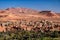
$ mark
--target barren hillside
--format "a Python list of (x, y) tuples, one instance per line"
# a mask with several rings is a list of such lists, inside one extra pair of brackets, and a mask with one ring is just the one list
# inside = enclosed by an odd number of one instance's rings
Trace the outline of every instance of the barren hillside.
[(14, 20), (19, 19), (17, 20), (22, 19), (30, 19), (28, 20), (32, 19), (36, 19), (34, 18), (38, 19), (38, 18), (42, 19), (53, 20), (53, 21), (56, 20), (60, 20), (60, 15), (55, 13), (56, 12), (46, 11), (39, 11), (31, 9), (25, 8), (8, 8), (4, 10), (0, 10), (0, 19), (1, 21), (10, 20)]
[[(14, 25), (16, 26), (17, 25), (17, 26), (20, 25), (22, 29), (25, 29), (26, 30), (28, 24), (30, 25), (30, 22), (32, 22), (32, 24), (31, 25), (33, 25), (34, 26), (35, 25), (36, 26), (37, 24), (35, 24), (35, 22), (38, 23), (40, 20), (48, 20), (48, 21), (51, 21), (54, 22), (51, 24), (56, 23), (56, 24), (60, 24), (60, 14), (59, 13), (56, 13), (51, 11), (37, 11), (38, 10), (28, 9), (28, 8), (7, 8), (8, 9), (0, 10), (0, 26), (4, 26), (4, 27), (0, 27), (1, 30), (2, 31), (4, 30), (5, 31), (6, 31), (5, 28), (9, 28), (9, 30), (12, 29), (11, 26), (14, 27)], [(29, 26), (27, 30), (30, 30), (34, 28)], [(23, 23), (22, 25), (21, 24), (16, 24), (20, 22)], [(5, 27), (5, 26), (7, 26), (7, 25), (10, 26), (10, 28), (9, 27)], [(41, 24), (40, 25), (38, 24), (39, 27)], [(17, 22), (15, 23), (15, 22)], [(14, 23), (12, 24), (12, 23)], [(47, 21), (46, 21), (47, 22)], [(44, 22), (45, 23), (45, 22)], [(24, 24), (24, 25), (23, 24)], [(26, 25), (25, 24), (26, 24)], [(60, 29), (59, 30), (60, 30)]]
[(50, 11), (39, 11), (31, 9), (25, 8), (8, 8), (4, 10), (0, 10), (0, 14), (4, 14), (2, 15), (6, 14), (7, 15), (12, 14), (16, 15), (23, 14), (38, 14), (36, 15), (40, 14), (41, 16), (41, 13), (44, 17), (44, 15), (47, 16), (51, 17), (52, 16), (56, 16), (57, 18), (58, 14), (55, 13)]

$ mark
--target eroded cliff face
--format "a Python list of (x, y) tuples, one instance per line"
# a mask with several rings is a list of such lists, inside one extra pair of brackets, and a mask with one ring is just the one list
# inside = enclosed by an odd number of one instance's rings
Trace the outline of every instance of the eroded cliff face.
[[(39, 27), (41, 31), (42, 29), (41, 30), (40, 26), (44, 25), (42, 24), (46, 22), (40, 23), (39, 24), (39, 20), (43, 20), (41, 21), (46, 20), (48, 20), (48, 22), (52, 21), (54, 23), (50, 23), (52, 24), (51, 26), (51, 29), (52, 27), (54, 31), (55, 30), (54, 26), (52, 26), (53, 25), (54, 25), (58, 24), (59, 26), (57, 28), (59, 31), (60, 29), (60, 15), (54, 12), (48, 11), (39, 11), (26, 8), (8, 8), (4, 10), (0, 10), (0, 31), (12, 30), (10, 29), (14, 30), (12, 29), (17, 29), (21, 28), (25, 30), (29, 30), (29, 31), (35, 28), (34, 26), (38, 27), (37, 30)], [(51, 25), (49, 25), (47, 24), (46, 23), (44, 27), (45, 29), (49, 27), (46, 27)], [(22, 25), (18, 22), (23, 22), (23, 24)], [(36, 22), (38, 24), (33, 24)], [(28, 23), (30, 26), (27, 26)], [(25, 21), (24, 22), (24, 20), (25, 20)], [(16, 22), (16, 23), (15, 24), (15, 22)], [(25, 22), (26, 22), (26, 23), (25, 24)], [(30, 25), (30, 23), (31, 23), (31, 24)], [(32, 26), (31, 27), (31, 25), (32, 25)], [(37, 25), (38, 25), (39, 26), (37, 26)]]

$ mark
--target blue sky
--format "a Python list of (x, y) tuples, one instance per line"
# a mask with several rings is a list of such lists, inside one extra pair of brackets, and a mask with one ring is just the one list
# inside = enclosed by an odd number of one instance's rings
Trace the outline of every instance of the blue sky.
[(60, 12), (60, 0), (0, 0), (0, 9), (4, 9), (14, 7), (18, 7), (29, 8), (37, 10), (51, 10), (55, 12)]

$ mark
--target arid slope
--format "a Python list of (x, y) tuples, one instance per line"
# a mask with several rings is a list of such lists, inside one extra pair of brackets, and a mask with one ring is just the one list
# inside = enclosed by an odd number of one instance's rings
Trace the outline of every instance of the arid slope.
[[(30, 21), (33, 20), (31, 21), (42, 20), (54, 21), (52, 22), (60, 24), (60, 14), (58, 13), (57, 13), (50, 11), (39, 11), (30, 9), (24, 8), (8, 8), (4, 10), (0, 10), (0, 22), (9, 21), (15, 22), (14, 21), (23, 19), (24, 20)], [(4, 32), (6, 27), (0, 27), (0, 31), (3, 31), (4, 29)], [(30, 26), (29, 30), (31, 28)], [(23, 27), (24, 29), (24, 24)]]
[(60, 15), (54, 12), (48, 11), (39, 11), (26, 8), (8, 8), (4, 10), (0, 10), (0, 21), (15, 20), (24, 19), (30, 20), (31, 19), (40, 19), (38, 18), (42, 19), (45, 19), (55, 21), (60, 21)]

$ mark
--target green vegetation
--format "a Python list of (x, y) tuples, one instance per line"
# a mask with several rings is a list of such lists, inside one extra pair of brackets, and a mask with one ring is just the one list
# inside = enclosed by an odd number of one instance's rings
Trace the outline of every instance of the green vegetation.
[(58, 35), (60, 35), (58, 31), (50, 32), (46, 32), (36, 31), (38, 32), (32, 31), (28, 31), (22, 30), (18, 32), (18, 30), (15, 30), (15, 32), (8, 31), (6, 32), (0, 32), (0, 40), (60, 40), (60, 36)]
[[(5, 27), (6, 27), (6, 32), (2, 31), (4, 32), (0, 32), (0, 40), (60, 40), (60, 31), (54, 30), (52, 31), (51, 29), (60, 27), (60, 25), (52, 23), (52, 22), (45, 20), (31, 21), (27, 22), (26, 20), (19, 20), (21, 21), (11, 22), (12, 21), (2, 22), (0, 20), (0, 26)], [(27, 26), (26, 30), (25, 31), (22, 27), (24, 26), (22, 25)], [(32, 27), (32, 28), (29, 32), (27, 29), (28, 27)], [(10, 30), (10, 32), (8, 28), (8, 27), (12, 27)], [(12, 29), (13, 29), (13, 30), (12, 31)]]

